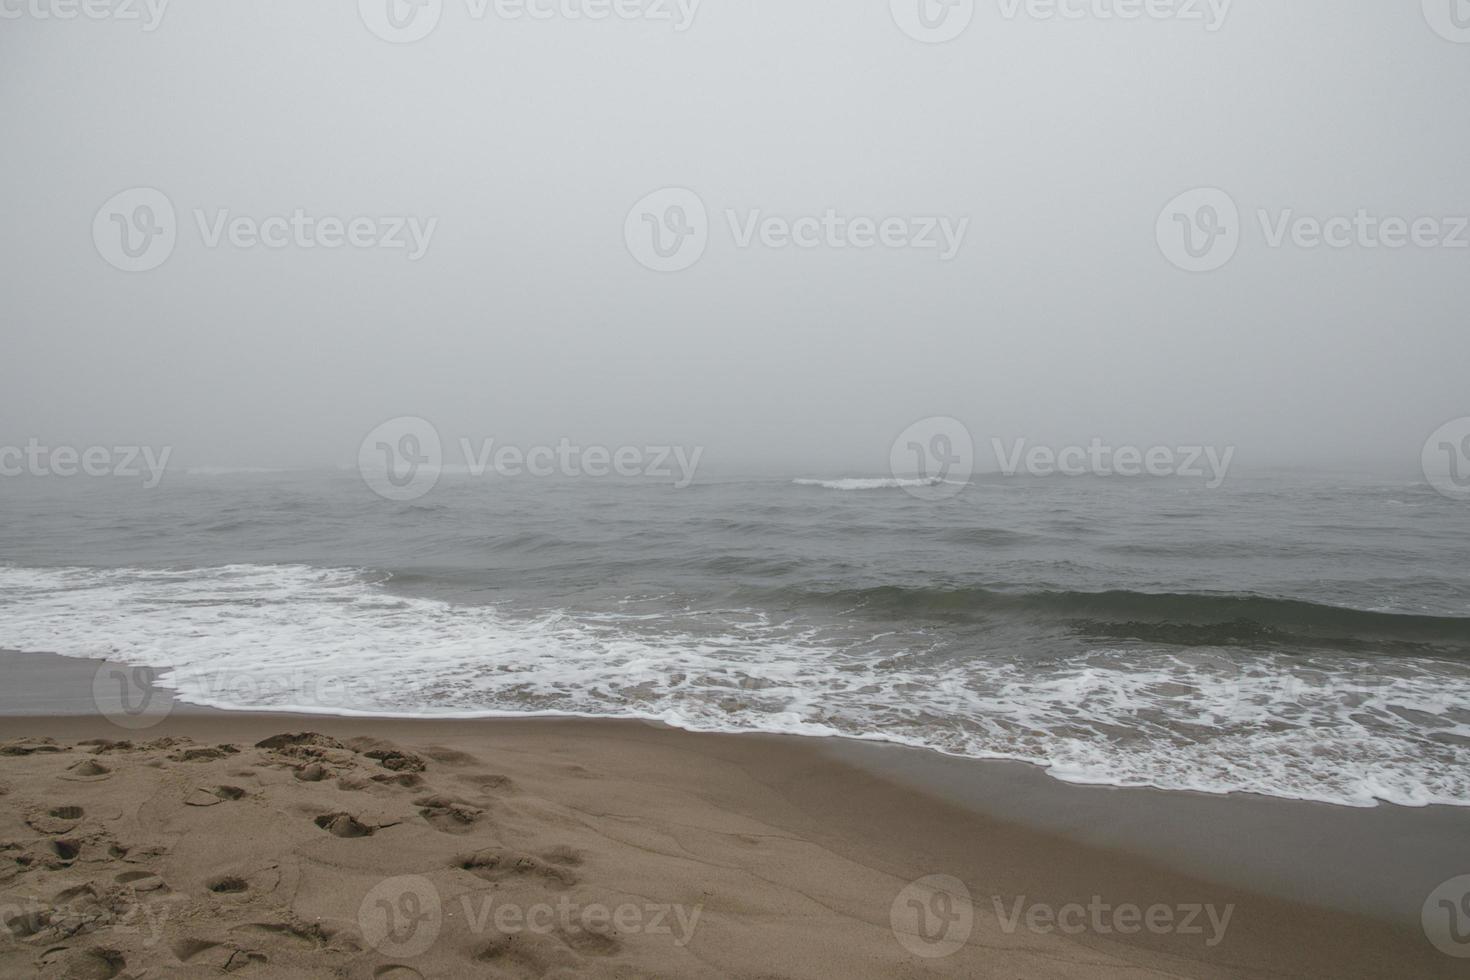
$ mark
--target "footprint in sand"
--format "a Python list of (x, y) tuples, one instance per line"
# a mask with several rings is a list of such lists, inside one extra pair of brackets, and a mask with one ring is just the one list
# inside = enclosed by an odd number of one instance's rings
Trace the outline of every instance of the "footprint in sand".
[(564, 866), (547, 862), (531, 855), (522, 854), (498, 848), (488, 848), (458, 859), (454, 866), (468, 871), (485, 880), (495, 882), (516, 878), (538, 878), (557, 888), (570, 887), (578, 882), (578, 877)]
[(110, 857), (130, 863), (137, 863), (161, 859), (168, 853), (168, 847), (161, 844), (131, 845), (125, 845), (114, 842), (109, 844), (108, 852)]
[(346, 747), (360, 755), (378, 762), (382, 767), (395, 772), (424, 772), (428, 767), (427, 761), (420, 756), (402, 749), (393, 743), (380, 739), (369, 737), (350, 738), (346, 743)]
[(224, 802), (239, 800), (245, 796), (246, 791), (239, 787), (222, 785), (210, 788), (197, 787), (190, 791), (184, 801), (185, 805), (199, 807), (207, 807), (217, 805)]
[(505, 792), (514, 789), (514, 783), (509, 777), (502, 774), (488, 773), (474, 773), (455, 776), (458, 780), (473, 786), (484, 792)]
[(64, 889), (53, 896), (50, 902), (54, 905), (65, 905), (83, 897), (94, 899), (97, 897), (97, 889), (89, 882), (79, 885)]
[(610, 934), (583, 929), (569, 930), (559, 928), (551, 935), (562, 944), (558, 946), (549, 938), (532, 938), (522, 934), (500, 936), (472, 955), (477, 963), (490, 966), (496, 973), (525, 978), (540, 978), (558, 967), (574, 969), (577, 958), (586, 956), (603, 957), (616, 955), (624, 949), (622, 942)]
[(556, 958), (555, 953), (538, 946), (536, 942), (523, 935), (509, 935), (498, 937), (472, 955), (474, 962), (492, 967), (496, 974), (522, 978), (539, 978), (549, 972), (553, 965), (552, 960)]
[(190, 938), (184, 938), (171, 944), (170, 950), (178, 961), (189, 965), (192, 970), (235, 974), (254, 966), (264, 966), (269, 960), (264, 954), (223, 943)]
[(4, 928), (14, 937), (23, 939), (31, 937), (46, 928), (50, 923), (50, 910), (36, 908), (21, 913), (7, 916), (3, 919)]
[(374, 969), (373, 976), (374, 980), (423, 980), (423, 974), (413, 968), (400, 964), (387, 964)]
[(304, 949), (318, 949), (328, 946), (334, 935), (316, 923), (304, 924), (297, 922), (276, 923), (268, 922), (244, 923), (232, 928), (231, 932), (260, 937), (265, 936)]
[(384, 768), (397, 772), (423, 772), (428, 768), (423, 759), (413, 754), (391, 749), (376, 749), (361, 753), (366, 757), (378, 761)]
[(559, 928), (547, 936), (530, 936), (524, 933), (499, 936), (473, 954), (473, 960), (494, 970), (494, 974), (522, 978), (539, 978), (562, 969), (578, 976), (577, 963), (583, 957), (615, 956), (623, 950), (623, 944), (612, 935), (579, 929), (574, 931)]
[(113, 752), (134, 750), (135, 746), (131, 741), (123, 740), (113, 740), (99, 738), (85, 740), (78, 742), (78, 746), (90, 748), (94, 756)]
[(90, 758), (75, 762), (60, 778), (73, 781), (96, 781), (107, 778), (112, 774), (112, 770)]
[(46, 951), (40, 958), (40, 976), (64, 978), (68, 980), (108, 980), (121, 974), (126, 965), (125, 959), (119, 951), (103, 947), (76, 949), (61, 947)]
[[(27, 865), (29, 856), (6, 853), (0, 855), (0, 884), (6, 883), (19, 876)], [(8, 851), (12, 848), (0, 847), (0, 851)]]
[(296, 732), (275, 735), (255, 743), (255, 748), (270, 750), (278, 750), (306, 746), (325, 748), (344, 749), (344, 745), (336, 739), (314, 732)]
[(421, 808), (419, 812), (428, 824), (440, 832), (452, 834), (465, 834), (473, 831), (475, 822), (483, 815), (484, 811), (456, 798), (436, 795), (414, 799), (414, 805)]
[(219, 894), (236, 895), (248, 892), (250, 885), (244, 878), (234, 875), (218, 875), (206, 881), (206, 888), (212, 893)]
[(623, 951), (623, 943), (614, 936), (608, 933), (582, 927), (574, 930), (558, 929), (556, 935), (569, 947), (579, 954), (593, 956), (613, 956)]
[(42, 834), (54, 835), (67, 833), (78, 825), (84, 815), (84, 809), (78, 806), (64, 805), (32, 813), (25, 818), (25, 823)]
[(423, 749), (423, 754), (434, 761), (450, 765), (473, 765), (479, 761), (474, 756), (459, 750), (443, 746), (430, 746)]
[(0, 756), (24, 756), (39, 753), (55, 753), (67, 750), (56, 744), (54, 739), (47, 737), (37, 737), (35, 738), (24, 738), (0, 744)]
[(54, 869), (67, 867), (78, 858), (81, 850), (81, 843), (74, 840), (58, 839), (49, 842), (49, 848), (51, 855), (47, 862), (48, 867)]
[(381, 784), (395, 786), (400, 788), (413, 789), (418, 788), (424, 785), (424, 779), (416, 773), (406, 772), (394, 774), (382, 774), (371, 776), (372, 780)]
[(559, 845), (541, 853), (541, 857), (551, 863), (568, 867), (580, 866), (584, 861), (582, 853), (576, 849), (565, 845)]
[[(285, 765), (294, 770), (297, 778), (307, 781), (319, 781), (332, 774), (325, 764), (330, 761), (341, 763), (348, 759), (348, 749), (337, 740), (314, 732), (293, 732), (273, 736), (256, 743), (255, 747), (269, 752), (275, 765)], [(319, 771), (324, 774), (318, 776), (313, 775)]]
[(171, 943), (169, 949), (177, 960), (186, 963), (209, 950), (217, 949), (222, 945), (216, 942), (185, 937)]
[(52, 839), (31, 844), (23, 852), (10, 855), (15, 863), (17, 874), (39, 869), (62, 870), (70, 867), (80, 853), (81, 847), (79, 841), (68, 839)]
[(193, 740), (186, 736), (164, 736), (141, 744), (138, 748), (145, 751), (163, 751), (193, 744)]
[(319, 815), (314, 821), (318, 827), (340, 838), (359, 838), (373, 835), (379, 828), (364, 824), (348, 813), (342, 812)]
[(120, 873), (114, 877), (114, 882), (127, 886), (135, 892), (170, 891), (161, 877), (152, 872), (144, 870), (135, 870)]
[(237, 747), (227, 744), (221, 744), (213, 747), (196, 747), (186, 748), (172, 754), (168, 757), (175, 761), (187, 762), (219, 760), (240, 752)]

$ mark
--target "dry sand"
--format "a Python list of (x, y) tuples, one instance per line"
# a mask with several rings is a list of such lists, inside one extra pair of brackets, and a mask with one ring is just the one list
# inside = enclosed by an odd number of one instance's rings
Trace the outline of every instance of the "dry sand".
[[(134, 977), (195, 976), (492, 977), (1465, 977), (1466, 963), (1435, 952), (1417, 928), (1274, 898), (1186, 875), (1141, 856), (1081, 843), (1014, 821), (1001, 821), (838, 759), (811, 739), (691, 734), (639, 723), (566, 720), (406, 721), (178, 711), (147, 731), (126, 733), (99, 716), (0, 717), (0, 973), (5, 976)], [(1190, 907), (1201, 907), (1189, 929), (1119, 933), (1131, 904), (1182, 925)], [(1060, 935), (1045, 914), (1075, 902), (1085, 928)], [(961, 881), (971, 901), (948, 896), (945, 882), (912, 883), (932, 874)]]

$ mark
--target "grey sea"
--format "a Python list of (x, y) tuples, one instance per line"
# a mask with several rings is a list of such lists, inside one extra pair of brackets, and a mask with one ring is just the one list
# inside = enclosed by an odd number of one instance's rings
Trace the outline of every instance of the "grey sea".
[(1470, 805), (1470, 580), (1463, 506), (1415, 482), (1280, 474), (1237, 475), (1217, 489), (1183, 479), (979, 477), (947, 501), (920, 500), (897, 481), (803, 475), (698, 481), (684, 488), (640, 480), (445, 476), (427, 497), (401, 504), (374, 495), (354, 472), (172, 472), (156, 490), (113, 479), (0, 481), (0, 647), (145, 665), (182, 700), (216, 707), (395, 716), (577, 715), (655, 719), (686, 729), (886, 740), (962, 757), (1030, 761), (1065, 781), (1222, 793), (1244, 792), (1349, 805)]

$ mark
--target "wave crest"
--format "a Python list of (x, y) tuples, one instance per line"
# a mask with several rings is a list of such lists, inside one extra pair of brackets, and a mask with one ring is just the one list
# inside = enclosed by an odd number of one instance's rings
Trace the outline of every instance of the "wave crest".
[[(546, 714), (648, 718), (691, 730), (842, 736), (923, 746), (953, 755), (1032, 762), (1069, 781), (1223, 793), (1248, 792), (1358, 806), (1384, 800), (1405, 805), (1470, 805), (1470, 664), (1444, 660), (1282, 655), (1269, 651), (1095, 645), (1076, 658), (1041, 664), (992, 650), (931, 659), (920, 649), (922, 629), (907, 653), (801, 622), (780, 621), (758, 610), (704, 610), (680, 620), (667, 613), (524, 614), (393, 593), (381, 573), (291, 565), (235, 565), (194, 569), (0, 568), (0, 647), (111, 659), (152, 668), (184, 700), (216, 707), (337, 714), (471, 717)], [(1463, 620), (1366, 612), (1254, 597), (887, 589), (828, 594), (825, 600), (922, 611), (1019, 608), (1043, 616), (1090, 617), (1089, 622), (1208, 621), (1232, 614), (1291, 624), (1434, 636), (1463, 628)]]
[(930, 478), (851, 478), (832, 480), (801, 478), (793, 480), (794, 485), (842, 491), (855, 491), (924, 488), (947, 484), (958, 485), (957, 481), (949, 481), (936, 477)]

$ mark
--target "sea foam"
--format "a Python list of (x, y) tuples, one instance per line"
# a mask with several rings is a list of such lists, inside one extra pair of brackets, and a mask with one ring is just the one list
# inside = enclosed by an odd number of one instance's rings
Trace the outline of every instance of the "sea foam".
[(698, 632), (647, 614), (517, 613), (395, 593), (380, 572), (295, 565), (232, 565), (197, 569), (0, 568), (0, 647), (115, 660), (158, 669), (161, 683), (186, 701), (215, 707), (354, 715), (457, 717), (544, 714), (647, 718), (698, 731), (764, 732), (886, 740), (965, 757), (1030, 761), (1071, 782), (1218, 792), (1247, 792), (1349, 805), (1470, 805), (1470, 666), (1430, 659), (1385, 663), (1334, 656), (1320, 658), (1093, 646), (1084, 657), (1038, 665), (993, 654), (935, 664), (887, 654), (815, 625), (772, 620), (757, 610), (710, 610)]

